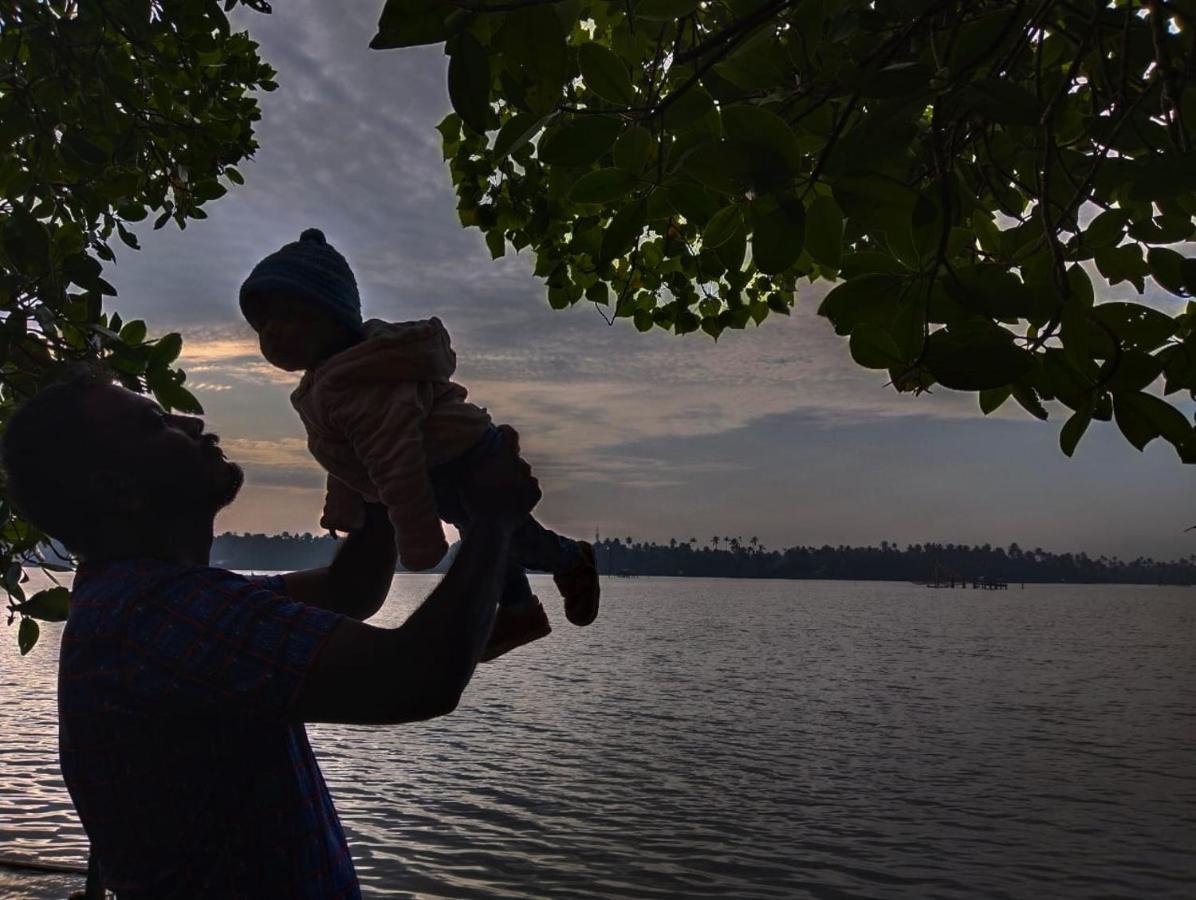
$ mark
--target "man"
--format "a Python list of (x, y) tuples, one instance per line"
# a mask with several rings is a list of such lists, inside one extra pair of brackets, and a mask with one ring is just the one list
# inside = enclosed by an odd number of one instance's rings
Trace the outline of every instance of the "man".
[(391, 630), (361, 623), (379, 609), (389, 587), (395, 563), (394, 537), (384, 508), (371, 508), (364, 528), (346, 539), (330, 567), (258, 581), (208, 566), (215, 514), (236, 497), (243, 477), (198, 418), (166, 414), (156, 403), (91, 374), (46, 389), (13, 415), (1, 447), (10, 497), (29, 518), (80, 557), (58, 671), (61, 769), (108, 887), (122, 900), (153, 897), (354, 898), (360, 894), (343, 832), (305, 733), (304, 722), (396, 724), (446, 715), (455, 708), (489, 637), (503, 580), (509, 535), (540, 499), (538, 485), (518, 455), (517, 435), (508, 429), (510, 447), (469, 484), (467, 498), (478, 521), (439, 586), (404, 625)]

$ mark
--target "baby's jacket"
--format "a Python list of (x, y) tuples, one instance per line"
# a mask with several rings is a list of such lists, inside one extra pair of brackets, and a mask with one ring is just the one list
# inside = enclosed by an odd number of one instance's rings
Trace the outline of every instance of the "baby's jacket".
[(456, 361), (448, 334), (438, 317), (400, 324), (371, 320), (365, 323), (366, 339), (305, 373), (290, 399), (306, 427), (309, 450), (330, 474), (321, 526), (342, 531), (355, 531), (364, 521), (363, 501), (384, 503), (395, 530), (399, 557), (405, 569), (420, 570), (435, 566), (448, 550), (428, 469), (461, 456), (483, 436), (492, 421), (486, 410), (466, 401), (467, 389), (451, 381)]

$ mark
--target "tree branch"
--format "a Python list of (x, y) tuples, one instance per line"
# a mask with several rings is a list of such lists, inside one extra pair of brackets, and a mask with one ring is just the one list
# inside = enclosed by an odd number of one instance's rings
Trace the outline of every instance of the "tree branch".
[(799, 0), (773, 0), (775, 1), (734, 22), (722, 30), (711, 35), (695, 46), (675, 56), (673, 62), (678, 65), (684, 65), (703, 56), (729, 40), (738, 40), (745, 32), (765, 23), (772, 17), (787, 7), (794, 5)]

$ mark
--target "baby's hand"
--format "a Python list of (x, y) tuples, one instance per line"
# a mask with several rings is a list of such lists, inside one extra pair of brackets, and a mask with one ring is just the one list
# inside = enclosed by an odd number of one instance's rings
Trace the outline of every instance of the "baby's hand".
[(517, 525), (530, 513), (542, 496), (537, 479), (533, 476), (529, 465), (519, 457), (519, 441), (517, 432), (508, 425), (498, 426), (503, 438), (500, 449), (477, 465), (464, 485), (463, 497), (472, 516), (490, 518), (511, 526)]

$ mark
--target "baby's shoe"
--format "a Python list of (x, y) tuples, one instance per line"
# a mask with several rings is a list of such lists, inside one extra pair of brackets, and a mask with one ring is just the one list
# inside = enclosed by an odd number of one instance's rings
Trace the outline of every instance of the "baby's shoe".
[(582, 560), (577, 566), (565, 572), (553, 575), (554, 581), (564, 600), (566, 616), (573, 625), (584, 626), (591, 624), (598, 614), (600, 587), (593, 545), (587, 542), (577, 541)]
[(533, 596), (533, 602), (515, 607), (500, 606), (497, 611), (493, 628), (487, 644), (480, 658), (480, 662), (489, 662), (517, 648), (546, 636), (551, 632), (551, 626), (542, 605), (538, 599)]

